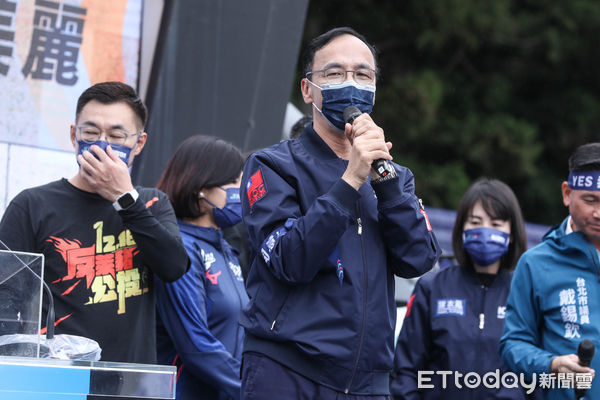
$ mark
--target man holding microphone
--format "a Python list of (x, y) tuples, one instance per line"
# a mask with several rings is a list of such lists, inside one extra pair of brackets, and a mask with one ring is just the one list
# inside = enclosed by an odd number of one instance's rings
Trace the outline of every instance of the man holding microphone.
[[(242, 377), (242, 398), (262, 399), (281, 398), (310, 399), (336, 399), (341, 392), (348, 398), (389, 399), (389, 373), (392, 368), (395, 318), (394, 275), (413, 277), (421, 275), (433, 266), (441, 251), (414, 190), (413, 174), (406, 168), (390, 162), (391, 143), (385, 141), (384, 132), (370, 117), (375, 95), (377, 67), (375, 50), (362, 35), (349, 28), (336, 28), (312, 40), (305, 51), (303, 62), (305, 76), (300, 83), (304, 101), (313, 106), (313, 123), (308, 125), (299, 139), (280, 143), (252, 155), (245, 165), (241, 189), (244, 219), (254, 254), (247, 282), (250, 300), (240, 320), (246, 331)], [(383, 164), (380, 175), (373, 170), (373, 163)]]
[[(562, 200), (569, 213), (567, 217), (544, 236), (542, 242), (522, 255), (515, 270), (507, 302), (505, 324), (499, 350), (504, 363), (516, 373), (536, 374), (545, 400), (571, 399), (575, 398), (600, 399), (600, 386), (594, 378), (595, 372), (600, 366), (600, 358), (594, 356), (600, 332), (600, 309), (598, 300), (600, 295), (600, 143), (588, 143), (577, 148), (568, 160), (569, 172), (568, 179), (561, 183)], [(542, 384), (542, 376), (547, 377)]]

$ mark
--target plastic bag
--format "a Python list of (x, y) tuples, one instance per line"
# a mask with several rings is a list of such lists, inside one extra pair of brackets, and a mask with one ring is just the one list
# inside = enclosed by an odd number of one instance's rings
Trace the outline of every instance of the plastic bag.
[(40, 358), (47, 358), (67, 360), (75, 360), (96, 361), (100, 360), (101, 350), (98, 343), (91, 339), (79, 336), (63, 334), (55, 335), (53, 339), (47, 340), (45, 335), (12, 334), (0, 336), (0, 355), (11, 356), (36, 357), (38, 338), (40, 345)]

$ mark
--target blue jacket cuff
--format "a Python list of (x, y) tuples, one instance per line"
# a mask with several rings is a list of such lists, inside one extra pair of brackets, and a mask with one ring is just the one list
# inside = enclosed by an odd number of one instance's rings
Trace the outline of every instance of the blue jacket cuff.
[(328, 195), (332, 197), (336, 204), (340, 205), (344, 209), (350, 214), (354, 213), (355, 204), (361, 196), (361, 194), (346, 182), (340, 178), (331, 188)]
[(400, 188), (399, 179), (398, 175), (394, 178), (380, 182), (376, 181), (371, 181), (371, 185), (377, 196), (379, 204), (386, 203), (392, 201), (398, 201), (401, 197), (404, 194)]

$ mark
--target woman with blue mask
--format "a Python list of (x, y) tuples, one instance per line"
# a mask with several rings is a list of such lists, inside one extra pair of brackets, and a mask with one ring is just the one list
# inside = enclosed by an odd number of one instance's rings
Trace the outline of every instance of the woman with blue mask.
[(519, 204), (512, 190), (500, 180), (480, 179), (470, 186), (458, 206), (452, 238), (454, 256), (459, 264), (424, 275), (417, 283), (409, 302), (397, 345), (394, 365), (395, 375), (391, 385), (392, 394), (399, 399), (526, 399), (526, 388), (501, 382), (504, 375), (509, 372), (498, 356), (498, 346), (504, 324), (505, 309), (513, 270), (520, 256), (526, 249), (526, 234)]
[(157, 355), (160, 363), (178, 366), (178, 374), (176, 399), (240, 399), (240, 365), (244, 330), (238, 324), (239, 313), (248, 301), (237, 253), (223, 237), (223, 228), (232, 226), (241, 221), (241, 208), (239, 190), (242, 169), (244, 161), (242, 154), (235, 146), (218, 138), (197, 135), (188, 138), (181, 144), (172, 157), (158, 184), (158, 188), (164, 191), (169, 197), (174, 209), (183, 241), (191, 261), (191, 267), (183, 277), (173, 283), (164, 283), (155, 277), (157, 313)]

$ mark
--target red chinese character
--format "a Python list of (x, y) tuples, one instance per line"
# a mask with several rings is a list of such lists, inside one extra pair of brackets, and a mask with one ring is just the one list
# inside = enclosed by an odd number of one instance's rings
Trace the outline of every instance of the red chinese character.
[(67, 251), (68, 274), (62, 279), (64, 280), (73, 279), (74, 277), (78, 278), (85, 277), (87, 287), (89, 288), (95, 276), (95, 259), (94, 255), (95, 249), (95, 245), (86, 248), (74, 249)]
[(125, 248), (118, 250), (115, 254), (115, 267), (116, 271), (128, 270), (133, 268), (133, 254), (137, 247), (128, 247), (130, 248)]
[(105, 254), (97, 254), (95, 259), (96, 267), (96, 276), (110, 275), (115, 278), (115, 253), (107, 253)]

